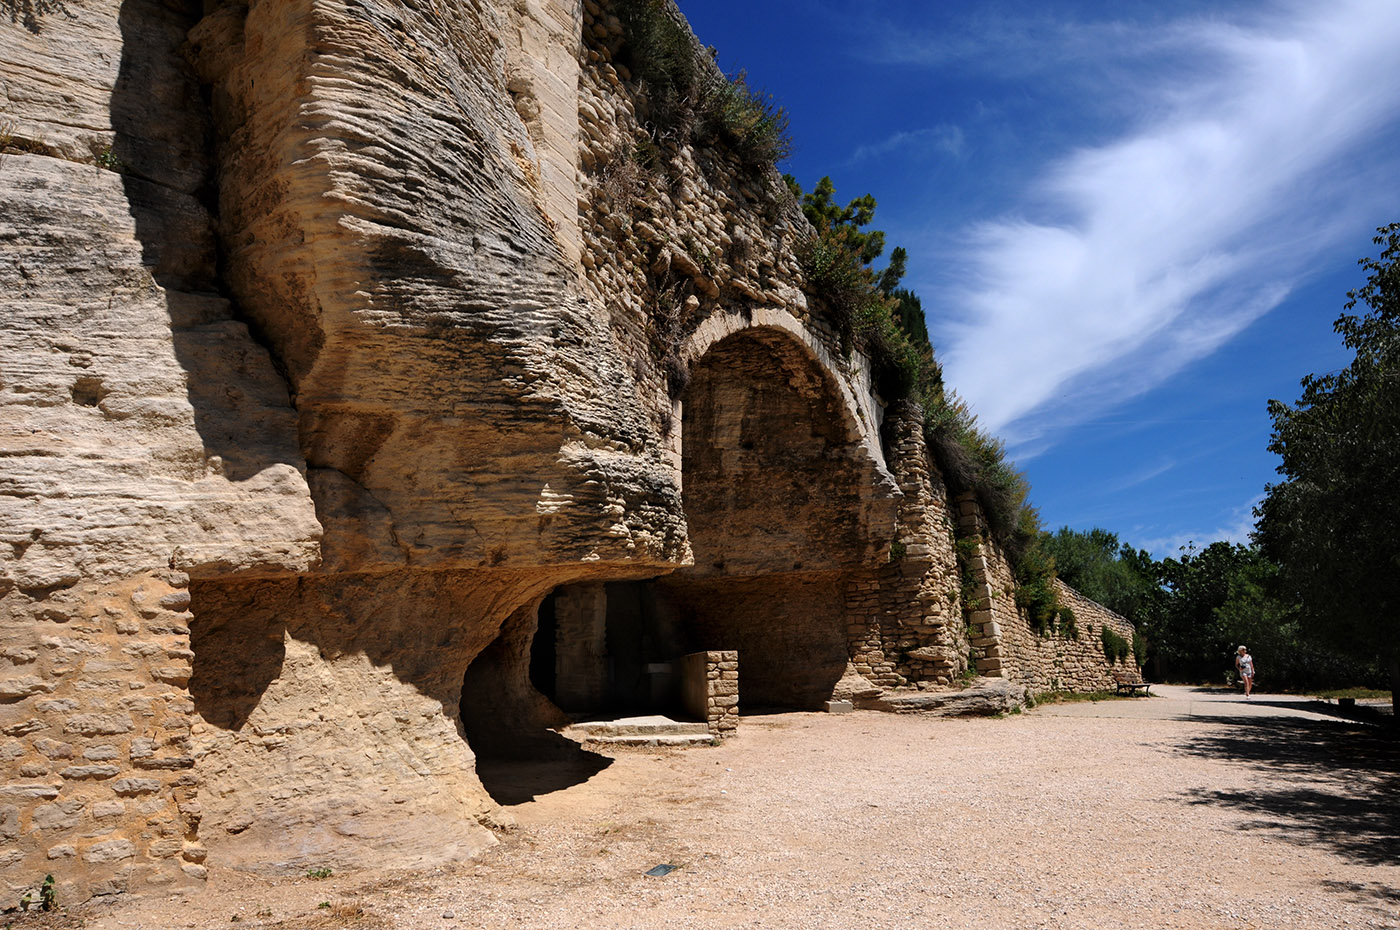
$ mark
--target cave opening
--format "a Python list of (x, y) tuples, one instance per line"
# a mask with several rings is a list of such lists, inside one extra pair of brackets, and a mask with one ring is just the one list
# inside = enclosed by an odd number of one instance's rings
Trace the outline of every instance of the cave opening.
[(681, 720), (696, 716), (683, 705), (680, 658), (691, 650), (684, 620), (653, 579), (640, 581), (578, 583), (558, 587), (541, 601), (530, 653), (530, 678), (532, 686), (573, 719), (659, 714)]

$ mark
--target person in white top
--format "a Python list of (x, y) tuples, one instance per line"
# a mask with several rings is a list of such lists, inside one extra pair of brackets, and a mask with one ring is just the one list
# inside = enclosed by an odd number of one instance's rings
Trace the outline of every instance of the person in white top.
[(1235, 665), (1244, 684), (1246, 699), (1251, 696), (1255, 675), (1254, 661), (1246, 646), (1242, 645), (1238, 647)]

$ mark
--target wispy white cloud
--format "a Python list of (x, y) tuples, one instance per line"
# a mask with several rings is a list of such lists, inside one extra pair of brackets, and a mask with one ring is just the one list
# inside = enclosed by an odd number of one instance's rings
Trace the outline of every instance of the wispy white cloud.
[(1264, 499), (1262, 493), (1245, 504), (1233, 509), (1223, 523), (1213, 528), (1199, 528), (1193, 532), (1181, 532), (1165, 537), (1147, 539), (1134, 544), (1139, 548), (1146, 549), (1159, 559), (1179, 556), (1182, 549), (1193, 546), (1199, 549), (1216, 541), (1247, 544), (1256, 524), (1253, 509)]
[(936, 126), (910, 131), (900, 131), (876, 143), (859, 146), (847, 161), (848, 166), (863, 161), (912, 150), (918, 153), (939, 153), (956, 158), (962, 155), (965, 143), (964, 131), (956, 125), (941, 124)]
[(1391, 0), (1343, 0), (1285, 6), (1243, 25), (1207, 20), (1177, 22), (1157, 30), (1179, 46), (1187, 38), (1196, 55), (1189, 77), (1175, 67), (1159, 86), (1101, 87), (1104, 95), (1129, 94), (1140, 117), (1113, 142), (1076, 151), (1048, 167), (1027, 196), (1028, 212), (978, 224), (950, 265), (968, 270), (942, 297), (954, 318), (934, 321), (947, 379), (969, 401), (985, 426), (1006, 436), (1013, 448), (1042, 446), (1045, 430), (1088, 418), (1156, 386), (1190, 362), (1209, 354), (1284, 300), (1328, 247), (1366, 227), (1378, 195), (1394, 201), (1394, 154), (1367, 150), (1383, 131), (1394, 132), (1400, 112), (1400, 72), (1393, 60), (1400, 43), (1400, 7)]
[(1103, 490), (1110, 493), (1119, 492), (1148, 483), (1154, 479), (1171, 471), (1178, 463), (1174, 460), (1160, 461), (1123, 476), (1106, 486)]

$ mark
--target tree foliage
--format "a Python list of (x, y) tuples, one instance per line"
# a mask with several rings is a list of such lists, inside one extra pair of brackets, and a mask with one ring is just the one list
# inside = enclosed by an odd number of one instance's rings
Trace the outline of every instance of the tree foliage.
[(1161, 592), (1156, 565), (1149, 553), (1121, 544), (1117, 535), (1101, 528), (1078, 532), (1065, 525), (1053, 534), (1046, 534), (1042, 544), (1053, 558), (1058, 576), (1081, 593), (1125, 617), (1143, 619), (1160, 609)]
[(1281, 595), (1277, 584), (1280, 570), (1257, 546), (1215, 541), (1202, 549), (1189, 544), (1176, 556), (1156, 561), (1148, 552), (1119, 542), (1117, 534), (1098, 528), (1083, 532), (1064, 527), (1044, 537), (1043, 547), (1054, 556), (1057, 574), (1078, 591), (1131, 620), (1137, 630), (1131, 647), (1154, 679), (1219, 683), (1231, 667), (1236, 646), (1247, 644), (1272, 689), (1299, 689), (1378, 684), (1382, 677), (1375, 664), (1348, 660), (1330, 647), (1305, 637), (1294, 602)]
[(1383, 247), (1379, 257), (1359, 260), (1368, 273), (1364, 287), (1348, 292), (1347, 311), (1365, 305), (1364, 314), (1343, 313), (1333, 326), (1355, 357), (1342, 370), (1303, 378), (1301, 398), (1293, 404), (1270, 400), (1273, 429), (1269, 449), (1280, 456), (1280, 483), (1269, 485), (1258, 509), (1257, 541), (1281, 569), (1279, 585), (1297, 605), (1306, 628), (1349, 654), (1365, 659), (1379, 657), (1391, 668), (1392, 690), (1400, 690), (1400, 535), (1395, 528), (1400, 512), (1400, 227), (1399, 223), (1380, 228), (1374, 242)]

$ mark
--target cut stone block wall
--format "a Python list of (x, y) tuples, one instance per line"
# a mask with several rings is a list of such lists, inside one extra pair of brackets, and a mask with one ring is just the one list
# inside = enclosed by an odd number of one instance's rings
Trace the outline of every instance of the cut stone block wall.
[(10, 904), (54, 873), (58, 900), (73, 902), (98, 894), (148, 890), (191, 878), (204, 878), (206, 851), (196, 835), (202, 815), (192, 730), (199, 722), (186, 687), (191, 675), (188, 578), (181, 572), (165, 571), (103, 584), (80, 583), (38, 602), (13, 589), (0, 600), (0, 836), (0, 892)]
[(956, 556), (952, 546), (953, 528), (946, 487), (933, 462), (924, 440), (922, 408), (910, 401), (900, 401), (886, 411), (883, 430), (887, 458), (902, 495), (899, 501), (895, 534), (886, 564), (849, 582), (845, 591), (849, 652), (853, 670), (873, 684), (883, 687), (950, 685), (967, 665)]
[(1034, 629), (1016, 601), (1012, 569), (1004, 554), (984, 538), (980, 510), (969, 495), (959, 499), (963, 533), (982, 538), (970, 570), (976, 583), (969, 627), (971, 649), (978, 673), (990, 677), (1006, 677), (1034, 693), (1048, 691), (1086, 692), (1113, 689), (1119, 680), (1141, 682), (1141, 672), (1132, 658), (1110, 662), (1103, 651), (1101, 630), (1106, 626), (1131, 643), (1135, 631), (1131, 622), (1082, 595), (1061, 581), (1055, 581), (1059, 602), (1073, 611), (1076, 619), (1074, 631), (1059, 623), (1042, 633)]
[(711, 733), (718, 737), (731, 734), (737, 729), (739, 716), (739, 652), (730, 650), (692, 653), (682, 657), (683, 697), (687, 713), (705, 720)]
[(564, 586), (556, 590), (555, 615), (557, 625), (555, 679), (556, 701), (561, 707), (571, 711), (593, 710), (603, 706), (607, 690), (606, 659), (607, 596), (604, 583), (594, 582)]

